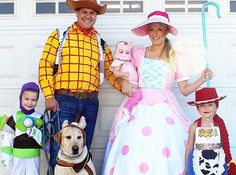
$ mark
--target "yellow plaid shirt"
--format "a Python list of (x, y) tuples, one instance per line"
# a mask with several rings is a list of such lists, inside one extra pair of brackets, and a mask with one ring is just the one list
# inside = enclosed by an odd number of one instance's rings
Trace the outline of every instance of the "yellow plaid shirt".
[[(98, 42), (95, 34), (96, 30), (94, 29), (87, 35), (83, 34), (75, 22), (70, 28), (66, 39), (63, 46), (62, 51), (60, 66), (55, 76), (53, 76), (53, 69), (56, 58), (58, 46), (58, 37), (56, 31), (53, 31), (48, 38), (44, 48), (42, 56), (40, 60), (39, 67), (39, 83), (44, 94), (46, 99), (53, 97), (55, 90), (64, 89), (69, 90), (72, 92), (90, 92), (99, 90), (99, 62), (100, 56)], [(106, 45), (105, 50), (104, 66), (105, 72), (104, 71), (105, 76), (112, 86), (113, 86), (117, 89), (120, 89), (120, 85), (116, 81), (116, 79), (113, 75), (109, 68), (113, 60), (112, 54), (110, 48)]]

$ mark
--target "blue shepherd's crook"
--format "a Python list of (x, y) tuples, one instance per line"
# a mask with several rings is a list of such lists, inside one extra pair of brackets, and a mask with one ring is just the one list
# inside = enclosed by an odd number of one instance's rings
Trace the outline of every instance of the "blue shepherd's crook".
[[(206, 30), (205, 9), (208, 5), (212, 5), (216, 7), (217, 9), (217, 14), (218, 18), (222, 17), (220, 15), (220, 8), (218, 4), (214, 2), (210, 1), (205, 3), (204, 3), (201, 10), (202, 22), (203, 39), (204, 45), (205, 61), (205, 65), (207, 69), (209, 67), (208, 58), (207, 43)], [(207, 83), (207, 87), (210, 87), (210, 81), (208, 78)]]

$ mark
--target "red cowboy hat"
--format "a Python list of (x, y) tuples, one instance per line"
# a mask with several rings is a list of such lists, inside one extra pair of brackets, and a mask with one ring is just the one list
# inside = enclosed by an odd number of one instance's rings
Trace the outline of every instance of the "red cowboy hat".
[(106, 10), (107, 4), (103, 5), (103, 6), (98, 4), (96, 0), (66, 0), (68, 8), (72, 10), (74, 10), (78, 8), (86, 8), (91, 9), (97, 12), (98, 14), (99, 15), (104, 14)]
[(144, 21), (140, 24), (135, 27), (131, 30), (135, 35), (140, 36), (144, 36), (148, 34), (147, 28), (148, 24), (157, 22), (159, 23), (163, 23), (169, 26), (169, 32), (174, 35), (177, 35), (177, 29), (170, 23), (170, 19), (169, 18), (168, 13), (160, 11), (154, 11), (148, 15), (147, 20)]
[(193, 106), (201, 104), (214, 102), (219, 101), (225, 98), (227, 96), (220, 97), (219, 98), (215, 88), (203, 88), (201, 89), (196, 91), (195, 94), (195, 101), (188, 102), (189, 105)]

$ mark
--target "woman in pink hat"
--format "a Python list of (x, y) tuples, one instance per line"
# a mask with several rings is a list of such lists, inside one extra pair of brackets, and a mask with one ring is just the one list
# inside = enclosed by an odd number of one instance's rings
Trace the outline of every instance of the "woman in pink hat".
[[(186, 148), (185, 157), (185, 174), (190, 175), (220, 175), (224, 174), (232, 175), (236, 175), (236, 167), (235, 163), (232, 159), (229, 142), (228, 133), (223, 120), (216, 114), (219, 105), (219, 101), (225, 98), (225, 96), (219, 98), (215, 88), (204, 88), (199, 90), (195, 94), (195, 101), (188, 102), (189, 105), (196, 106), (200, 116), (195, 122), (190, 125), (189, 132), (188, 143)], [(227, 163), (227, 166), (224, 164)]]
[[(131, 30), (134, 34), (140, 36), (148, 36), (151, 42), (151, 46), (140, 48), (132, 48), (132, 61), (138, 73), (138, 85), (141, 90), (142, 98), (132, 111), (131, 116), (135, 117), (131, 120), (122, 114), (123, 107), (128, 98), (125, 99), (114, 118), (104, 162), (103, 175), (139, 175), (143, 174), (152, 175), (178, 175), (184, 173), (184, 154), (187, 138), (188, 122), (183, 113), (175, 97), (171, 91), (171, 86), (173, 81), (177, 81), (181, 93), (186, 96), (198, 89), (208, 78), (212, 78), (212, 70), (206, 69), (197, 80), (190, 84), (188, 82), (189, 77), (187, 69), (188, 66), (181, 61), (181, 55), (177, 53), (173, 50), (167, 37), (168, 34), (177, 35), (177, 29), (171, 24), (167, 12), (155, 11), (148, 15), (148, 19)], [(135, 87), (127, 82), (127, 92), (129, 93)]]

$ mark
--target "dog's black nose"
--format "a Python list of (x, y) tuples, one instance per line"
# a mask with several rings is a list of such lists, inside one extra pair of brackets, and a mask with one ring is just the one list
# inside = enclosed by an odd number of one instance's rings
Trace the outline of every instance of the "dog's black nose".
[(79, 151), (79, 147), (76, 145), (72, 147), (72, 149), (73, 155), (77, 155)]

